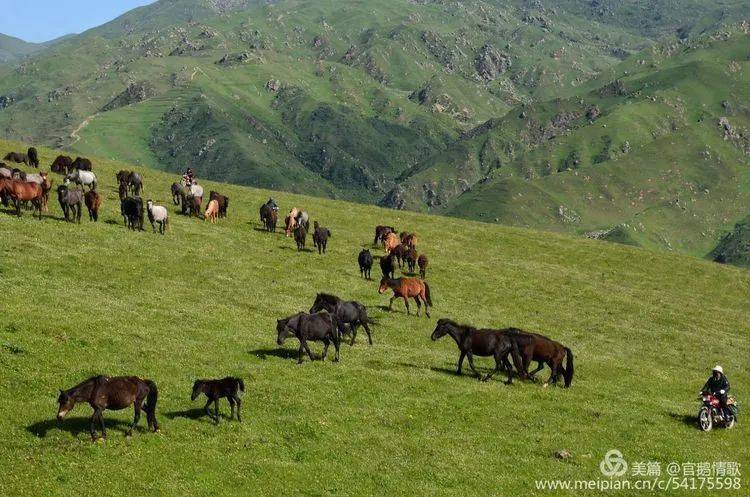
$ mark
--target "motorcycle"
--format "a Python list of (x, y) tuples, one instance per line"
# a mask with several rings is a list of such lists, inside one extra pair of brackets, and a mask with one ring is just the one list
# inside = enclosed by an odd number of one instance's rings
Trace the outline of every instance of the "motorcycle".
[(724, 427), (730, 429), (734, 426), (737, 417), (736, 404), (734, 397), (728, 397), (727, 402), (727, 407), (725, 415), (722, 414), (719, 398), (709, 392), (701, 392), (698, 398), (703, 402), (698, 414), (698, 423), (703, 432), (709, 432), (715, 425)]

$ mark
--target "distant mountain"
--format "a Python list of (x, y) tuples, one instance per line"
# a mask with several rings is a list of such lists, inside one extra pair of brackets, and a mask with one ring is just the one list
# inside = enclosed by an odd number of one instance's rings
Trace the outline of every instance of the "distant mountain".
[(190, 165), (201, 176), (225, 181), (580, 234), (620, 242), (667, 248), (705, 255), (749, 208), (745, 188), (734, 188), (745, 181), (750, 76), (747, 59), (750, 6), (746, 1), (671, 0), (666, 2), (597, 0), (467, 0), (462, 2), (397, 0), (326, 2), (304, 0), (162, 0), (134, 10), (106, 24), (60, 42), (14, 65), (0, 65), (0, 136), (74, 148), (81, 153), (112, 157), (176, 172)]
[(39, 51), (45, 48), (45, 45), (26, 42), (20, 39), (2, 34), (0, 32), (0, 62), (8, 62), (15, 61)]

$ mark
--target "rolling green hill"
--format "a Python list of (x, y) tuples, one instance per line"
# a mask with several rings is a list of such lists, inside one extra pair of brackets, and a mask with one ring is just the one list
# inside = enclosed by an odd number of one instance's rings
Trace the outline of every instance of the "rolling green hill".
[(285, 0), (281, 1), (162, 0), (132, 11), (107, 24), (59, 42), (36, 56), (0, 68), (0, 136), (75, 150), (177, 173), (190, 165), (202, 177), (235, 183), (584, 235), (705, 256), (723, 234), (750, 211), (747, 193), (748, 123), (748, 3), (741, 1), (676, 0), (667, 2), (476, 0), (461, 2), (386, 0), (346, 2)]
[(5, 63), (17, 60), (34, 53), (44, 48), (44, 45), (26, 42), (17, 38), (5, 35), (0, 32), (0, 63)]
[[(746, 271), (683, 256), (548, 233), (209, 182), (204, 184), (231, 197), (229, 217), (214, 225), (180, 216), (169, 204), (172, 226), (166, 236), (124, 229), (113, 174), (128, 165), (96, 158), (95, 165), (105, 199), (100, 223), (65, 224), (54, 200), (42, 221), (0, 213), (3, 294), (0, 318), (0, 360), (4, 381), (0, 382), (0, 464), (0, 491), (5, 495), (232, 495), (241, 494), (370, 495), (538, 495), (535, 479), (599, 479), (599, 461), (610, 448), (620, 449), (629, 461), (735, 461), (750, 464), (747, 431), (743, 421), (731, 432), (700, 433), (694, 424), (695, 394), (716, 362), (723, 364), (741, 401), (750, 389), (746, 360), (750, 351), (747, 303), (750, 277)], [(538, 384), (481, 383), (469, 375), (455, 377), (456, 346), (448, 340), (431, 342), (428, 337), (441, 316), (482, 326), (518, 326), (546, 334), (573, 348), (576, 364), (572, 389), (543, 388)], [(435, 302), (432, 320), (406, 315), (398, 302), (393, 313), (382, 309), (389, 299), (357, 274), (356, 254), (372, 240), (372, 226), (383, 223), (416, 231), (431, 262), (428, 278)], [(319, 290), (363, 301), (376, 321), (373, 345), (343, 346), (340, 362), (296, 364), (296, 344), (275, 345), (275, 320), (308, 307)], [(122, 434), (133, 412), (105, 412), (109, 441), (92, 445), (87, 434), (89, 406), (78, 406), (62, 424), (55, 420), (57, 391), (96, 373), (138, 375), (156, 380), (160, 394), (156, 412), (163, 431), (157, 436), (140, 430), (129, 440)], [(327, 255), (295, 251), (291, 238), (258, 230), (257, 208), (272, 194), (284, 211), (295, 205), (306, 209), (333, 232)], [(243, 424), (224, 419), (217, 427), (202, 416), (202, 403), (188, 400), (194, 378), (241, 375), (246, 383)], [(138, 166), (145, 179), (145, 196), (168, 206), (173, 175)], [(23, 144), (0, 141), (0, 151), (24, 148)], [(42, 148), (41, 158), (48, 163), (58, 151)], [(568, 449), (572, 457), (562, 460), (553, 454)], [(491, 361), (476, 359), (483, 371)]]

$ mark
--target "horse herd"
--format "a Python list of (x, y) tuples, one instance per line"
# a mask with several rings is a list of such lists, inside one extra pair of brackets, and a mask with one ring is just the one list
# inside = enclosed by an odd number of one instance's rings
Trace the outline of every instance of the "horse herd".
[[(539, 334), (527, 332), (517, 328), (479, 329), (447, 319), (439, 319), (431, 337), (433, 341), (447, 335), (453, 339), (460, 351), (456, 374), (460, 375), (465, 358), (475, 374), (485, 382), (501, 371), (507, 372), (507, 385), (515, 378), (531, 379), (547, 365), (552, 372), (545, 385), (556, 384), (561, 375), (567, 388), (571, 385), (574, 370), (572, 350), (558, 342)], [(325, 360), (330, 345), (334, 346), (334, 361), (340, 360), (340, 345), (345, 336), (350, 335), (349, 345), (354, 346), (359, 327), (365, 330), (369, 345), (373, 344), (367, 308), (361, 302), (344, 300), (334, 295), (319, 293), (308, 312), (300, 312), (276, 321), (276, 342), (281, 347), (290, 336), (299, 340), (298, 363), (302, 363), (306, 354), (311, 360)], [(77, 402), (88, 402), (94, 411), (90, 421), (91, 438), (96, 440), (96, 424), (100, 424), (102, 437), (106, 437), (103, 410), (118, 410), (133, 406), (135, 414), (128, 436), (139, 422), (141, 410), (145, 411), (149, 429), (159, 431), (156, 415), (157, 389), (155, 382), (135, 377), (117, 377), (95, 376), (67, 390), (61, 390), (58, 400), (58, 419), (62, 420)], [(409, 299), (415, 300), (419, 317), (423, 303), (427, 319), (433, 306), (429, 285), (425, 280), (429, 263), (426, 255), (416, 252), (419, 241), (415, 233), (398, 231), (392, 226), (378, 225), (372, 245), (381, 245), (385, 255), (379, 256), (382, 275), (378, 288), (380, 295), (392, 290), (388, 310), (392, 309), (394, 301), (402, 299), (410, 315)], [(57, 188), (58, 198), (66, 220), (80, 222), (82, 204), (86, 204), (91, 221), (97, 221), (102, 201), (90, 161), (79, 157), (74, 161), (65, 156), (58, 156), (50, 170), (65, 175), (65, 183)], [(116, 174), (122, 213), (126, 226), (132, 229), (143, 229), (145, 211), (154, 230), (164, 234), (169, 224), (168, 209), (148, 199), (145, 210), (141, 198), (144, 188), (142, 175), (134, 171), (123, 170)], [(26, 174), (17, 169), (11, 170), (0, 162), (0, 194), (4, 204), (13, 199), (19, 216), (21, 202), (31, 201), (36, 212), (46, 208), (46, 195), (52, 187), (46, 174)], [(245, 385), (240, 378), (227, 377), (219, 380), (195, 380), (191, 400), (203, 393), (208, 399), (204, 411), (215, 423), (219, 421), (218, 399), (228, 398), (233, 416), (240, 420), (241, 392)], [(172, 183), (172, 200), (185, 215), (200, 217), (204, 189), (196, 182), (191, 185)], [(306, 211), (293, 207), (284, 219), (285, 235), (294, 237), (298, 250), (304, 250), (310, 217)], [(227, 215), (229, 198), (211, 190), (203, 218), (213, 222)], [(278, 207), (271, 199), (260, 207), (260, 222), (268, 232), (275, 232), (278, 219)], [(319, 253), (324, 254), (332, 232), (315, 221), (312, 240)], [(361, 276), (370, 281), (374, 257), (370, 249), (363, 249), (357, 256)], [(4, 159), (38, 168), (38, 155), (33, 147), (26, 154), (10, 153)], [(474, 366), (473, 356), (495, 358), (495, 369), (482, 377)], [(310, 349), (309, 342), (323, 342), (323, 353), (317, 357)], [(395, 267), (409, 273), (396, 279)], [(534, 371), (528, 372), (533, 361), (538, 363)], [(412, 276), (418, 265), (419, 278)], [(81, 188), (70, 188), (71, 183), (78, 184)]]

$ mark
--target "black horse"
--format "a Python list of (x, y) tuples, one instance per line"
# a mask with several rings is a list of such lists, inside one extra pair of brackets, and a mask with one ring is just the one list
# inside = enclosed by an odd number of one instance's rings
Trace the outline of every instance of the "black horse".
[(304, 250), (306, 240), (307, 232), (306, 228), (303, 224), (299, 224), (294, 231), (294, 238), (297, 246), (297, 250), (300, 251)]
[[(574, 360), (572, 351), (567, 347), (554, 340), (540, 334), (529, 332), (516, 328), (507, 328), (500, 331), (513, 340), (519, 351), (522, 363), (522, 373), (533, 379), (536, 373), (542, 370), (545, 364), (550, 367), (551, 375), (544, 385), (545, 387), (550, 384), (555, 385), (562, 373), (565, 388), (571, 387), (574, 371)], [(537, 362), (537, 368), (530, 373), (526, 373), (532, 360)], [(506, 356), (505, 363), (506, 369), (510, 367)]]
[(315, 359), (306, 342), (310, 341), (321, 341), (325, 344), (321, 360), (325, 360), (329, 346), (332, 342), (336, 350), (334, 361), (339, 361), (340, 338), (339, 327), (336, 317), (326, 312), (314, 314), (300, 312), (287, 318), (277, 321), (277, 345), (282, 346), (288, 336), (294, 335), (300, 342), (298, 363), (302, 363), (305, 350), (312, 361)]
[[(222, 379), (212, 380), (196, 380), (193, 386), (191, 400), (194, 401), (201, 393), (205, 394), (208, 400), (204, 408), (205, 412), (218, 424), (220, 420), (218, 400), (221, 398), (227, 398), (230, 404), (231, 412), (230, 419), (234, 418), (235, 408), (236, 405), (236, 412), (237, 420), (241, 421), (240, 413), (241, 399), (239, 395), (239, 391), (245, 392), (244, 383), (242, 379), (234, 377), (226, 377)], [(209, 408), (211, 403), (214, 403), (216, 413), (212, 413)]]
[(395, 269), (393, 261), (394, 257), (392, 254), (385, 256), (381, 256), (380, 260), (380, 264), (381, 270), (383, 274), (383, 277), (392, 279), (395, 278)]
[(331, 237), (331, 231), (328, 229), (320, 226), (316, 220), (314, 223), (313, 241), (314, 245), (318, 250), (319, 254), (326, 252), (327, 242), (329, 237)]
[[(460, 375), (464, 358), (468, 357), (470, 367), (474, 373), (484, 381), (488, 380), (495, 374), (503, 369), (505, 359), (510, 353), (521, 378), (526, 377), (517, 345), (507, 334), (498, 330), (479, 330), (470, 326), (462, 325), (448, 319), (440, 319), (431, 337), (432, 340), (436, 340), (447, 334), (455, 341), (459, 349), (460, 353), (456, 374)], [(473, 361), (473, 355), (482, 356), (491, 356), (495, 358), (496, 366), (494, 370), (482, 378), (475, 368)], [(512, 384), (513, 372), (511, 368), (508, 372), (507, 384)]]
[(93, 171), (92, 163), (89, 159), (81, 157), (77, 157), (71, 164), (72, 169), (76, 170)]
[(60, 185), (57, 189), (59, 203), (64, 214), (65, 221), (76, 222), (80, 225), (82, 211), (83, 199), (84, 197), (82, 191), (78, 189), (69, 189), (67, 185)]
[(140, 418), (141, 408), (147, 413), (148, 427), (155, 432), (159, 430), (155, 412), (158, 396), (156, 384), (152, 381), (133, 376), (120, 377), (99, 376), (92, 377), (68, 390), (61, 390), (58, 399), (59, 404), (57, 418), (60, 422), (72, 410), (76, 403), (87, 402), (94, 410), (90, 423), (90, 429), (92, 440), (96, 440), (95, 431), (95, 422), (99, 420), (102, 431), (102, 437), (106, 439), (106, 432), (103, 417), (103, 411), (107, 409), (114, 410), (120, 410), (134, 405), (134, 420), (128, 431), (127, 436), (131, 435)]
[(134, 230), (143, 230), (144, 218), (144, 211), (143, 202), (140, 197), (126, 197), (121, 202), (121, 212), (127, 228)]
[(371, 280), (371, 270), (373, 263), (373, 257), (369, 250), (370, 249), (364, 249), (359, 253), (358, 260), (361, 276), (366, 279)]
[(31, 166), (37, 168), (39, 167), (39, 163), (38, 152), (36, 148), (34, 147), (30, 147), (27, 151), (27, 155), (30, 167)]
[(343, 333), (347, 331), (345, 325), (349, 324), (349, 330), (352, 336), (350, 342), (350, 346), (354, 345), (358, 326), (363, 326), (368, 337), (369, 344), (372, 345), (371, 333), (368, 325), (369, 321), (366, 308), (364, 305), (356, 301), (344, 301), (336, 296), (323, 293), (318, 293), (314, 303), (310, 310), (310, 314), (325, 311), (335, 316), (339, 325), (339, 331)]

